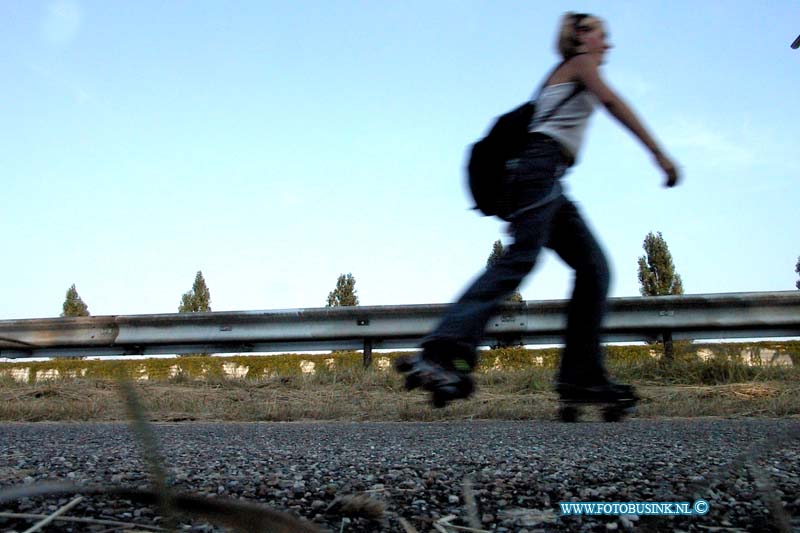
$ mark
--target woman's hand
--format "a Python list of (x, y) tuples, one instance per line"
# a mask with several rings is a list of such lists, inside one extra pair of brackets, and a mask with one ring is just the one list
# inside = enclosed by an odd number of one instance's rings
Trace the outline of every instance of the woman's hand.
[(656, 152), (654, 156), (658, 165), (662, 170), (666, 176), (665, 187), (674, 187), (678, 182), (679, 178), (677, 169), (673, 162), (663, 154), (660, 152)]

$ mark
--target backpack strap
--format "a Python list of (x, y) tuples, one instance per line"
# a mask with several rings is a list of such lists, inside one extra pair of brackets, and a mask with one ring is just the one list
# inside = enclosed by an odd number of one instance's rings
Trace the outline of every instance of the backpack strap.
[[(564, 105), (583, 90), (584, 86), (576, 81), (574, 89), (555, 106), (542, 118), (538, 122), (538, 124), (542, 124), (546, 122)], [(558, 65), (551, 70), (549, 74), (545, 77), (535, 95), (532, 101), (537, 101), (545, 87), (547, 82), (557, 70), (563, 66), (564, 64), (575, 56), (573, 55), (559, 63)]]

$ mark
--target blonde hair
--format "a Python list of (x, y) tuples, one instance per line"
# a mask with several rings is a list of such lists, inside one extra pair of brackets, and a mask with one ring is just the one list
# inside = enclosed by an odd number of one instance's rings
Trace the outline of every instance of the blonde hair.
[(592, 30), (602, 26), (602, 20), (598, 17), (584, 13), (567, 12), (562, 18), (560, 25), (556, 46), (558, 51), (564, 59), (571, 57), (580, 52), (580, 43), (577, 36), (579, 29), (584, 30)]

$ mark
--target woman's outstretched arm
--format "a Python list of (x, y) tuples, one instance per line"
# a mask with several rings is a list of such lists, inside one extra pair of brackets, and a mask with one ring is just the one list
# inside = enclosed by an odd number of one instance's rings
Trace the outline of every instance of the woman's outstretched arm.
[(679, 178), (675, 165), (664, 153), (633, 111), (601, 78), (597, 64), (588, 56), (578, 56), (573, 61), (574, 74), (578, 81), (584, 84), (588, 90), (592, 92), (611, 114), (638, 138), (652, 154), (656, 163), (662, 170), (666, 177), (665, 186), (671, 187), (677, 184)]

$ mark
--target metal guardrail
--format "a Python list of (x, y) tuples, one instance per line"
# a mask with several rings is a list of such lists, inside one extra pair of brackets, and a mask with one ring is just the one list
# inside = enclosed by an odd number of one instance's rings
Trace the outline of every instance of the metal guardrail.
[[(403, 349), (416, 347), (422, 337), (434, 328), (448, 305), (429, 305), (320, 308), (289, 310), (31, 319), (0, 321), (0, 358), (151, 355), (194, 353), (232, 353), (363, 349), (367, 364), (373, 349)], [(663, 338), (690, 339), (800, 337), (800, 291), (779, 292), (744, 293), (619, 298), (609, 299), (609, 312), (603, 328), (605, 342), (639, 341)], [(532, 301), (507, 305), (488, 323), (484, 345), (491, 345), (511, 341), (527, 344), (559, 344), (566, 325), (566, 300)]]

